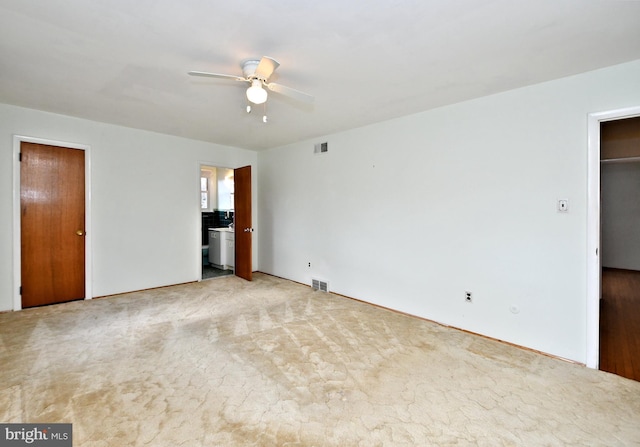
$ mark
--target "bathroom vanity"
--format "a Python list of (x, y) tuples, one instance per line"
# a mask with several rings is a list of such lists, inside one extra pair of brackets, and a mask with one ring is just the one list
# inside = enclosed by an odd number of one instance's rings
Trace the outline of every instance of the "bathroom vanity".
[(229, 270), (234, 268), (235, 260), (235, 234), (232, 228), (209, 228), (209, 263), (215, 267), (225, 270)]

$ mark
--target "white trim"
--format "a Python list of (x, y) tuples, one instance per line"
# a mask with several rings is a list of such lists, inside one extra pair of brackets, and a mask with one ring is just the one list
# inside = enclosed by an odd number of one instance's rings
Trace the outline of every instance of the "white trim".
[(92, 299), (92, 241), (93, 237), (91, 215), (91, 149), (89, 145), (18, 135), (13, 135), (13, 260), (13, 310), (22, 310), (22, 305), (20, 293), (21, 277), (21, 233), (20, 210), (20, 166), (19, 155), (22, 142), (26, 142), (84, 150), (85, 154), (85, 231), (87, 235), (85, 239), (85, 300)]
[(597, 369), (599, 365), (599, 336), (601, 285), (600, 242), (600, 128), (600, 122), (609, 121), (640, 116), (640, 106), (598, 113), (588, 114), (588, 179), (587, 202), (588, 206), (587, 213), (587, 280), (586, 365), (591, 368)]

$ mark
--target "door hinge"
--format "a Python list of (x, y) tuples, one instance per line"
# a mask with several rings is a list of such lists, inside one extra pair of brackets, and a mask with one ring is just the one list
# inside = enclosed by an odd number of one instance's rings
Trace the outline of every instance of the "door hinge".
[(22, 286), (20, 286), (19, 289), (19, 295), (22, 295)]
[(20, 151), (19, 155), (18, 159), (19, 157), (19, 162), (22, 162), (22, 154)]

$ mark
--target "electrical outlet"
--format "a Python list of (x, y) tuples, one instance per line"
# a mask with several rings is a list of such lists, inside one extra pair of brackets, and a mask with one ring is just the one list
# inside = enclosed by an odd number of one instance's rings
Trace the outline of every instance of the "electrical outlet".
[(468, 291), (465, 291), (465, 301), (471, 303), (472, 301), (472, 292)]

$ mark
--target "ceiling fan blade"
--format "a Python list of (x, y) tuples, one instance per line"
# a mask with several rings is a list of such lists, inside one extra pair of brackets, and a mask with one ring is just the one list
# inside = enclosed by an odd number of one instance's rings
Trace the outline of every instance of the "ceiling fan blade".
[(275, 60), (269, 57), (264, 56), (261, 59), (256, 69), (255, 74), (256, 77), (266, 80), (270, 79), (269, 78), (278, 67), (280, 64)]
[(194, 71), (189, 71), (188, 74), (192, 76), (196, 76), (209, 77), (227, 79), (231, 79), (239, 81), (247, 81), (245, 78), (237, 76), (231, 75), (212, 73), (208, 72)]
[(279, 93), (297, 100), (302, 102), (311, 103), (315, 101), (313, 96), (295, 89), (278, 84), (274, 83), (268, 83), (270, 84), (265, 84), (268, 89), (277, 93)]

